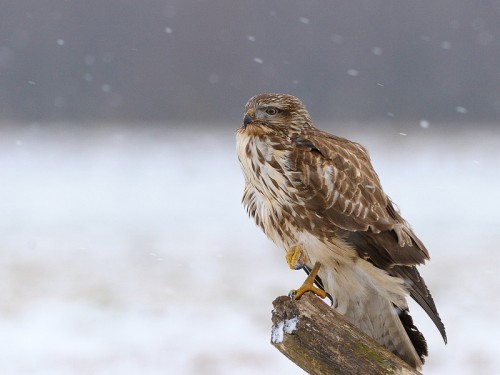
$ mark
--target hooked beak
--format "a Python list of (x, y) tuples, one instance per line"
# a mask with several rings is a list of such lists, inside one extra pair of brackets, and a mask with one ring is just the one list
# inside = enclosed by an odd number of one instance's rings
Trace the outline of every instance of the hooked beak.
[(255, 119), (255, 114), (253, 109), (249, 109), (246, 113), (244, 117), (243, 124), (244, 128), (246, 128), (248, 124), (252, 123)]

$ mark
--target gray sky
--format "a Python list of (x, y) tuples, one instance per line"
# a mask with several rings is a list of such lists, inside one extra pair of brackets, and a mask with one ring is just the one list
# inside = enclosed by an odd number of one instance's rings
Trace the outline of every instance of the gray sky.
[(500, 2), (491, 0), (478, 2), (459, 0), (425, 1), (394, 0), (311, 1), (157, 0), (95, 0), (77, 1), (55, 0), (26, 0), (4, 3), (0, 15), (0, 114), (3, 120), (36, 121), (233, 121), (240, 118), (246, 100), (258, 92), (278, 91), (295, 94), (305, 102), (315, 119), (365, 121), (374, 120), (403, 121), (423, 119), (450, 123), (476, 121), (494, 122), (500, 116)]

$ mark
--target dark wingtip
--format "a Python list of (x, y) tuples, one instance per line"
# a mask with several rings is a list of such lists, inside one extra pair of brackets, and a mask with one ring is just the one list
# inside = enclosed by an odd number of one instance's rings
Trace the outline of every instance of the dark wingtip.
[(410, 314), (408, 309), (404, 310), (399, 310), (399, 317), (408, 336), (423, 364), (425, 361), (425, 357), (428, 356), (428, 350), (427, 343), (423, 335), (413, 323), (413, 320)]

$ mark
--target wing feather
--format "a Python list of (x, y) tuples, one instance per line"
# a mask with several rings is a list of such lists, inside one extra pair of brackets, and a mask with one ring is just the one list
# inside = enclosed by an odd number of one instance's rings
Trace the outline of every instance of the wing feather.
[(405, 280), (411, 296), (425, 311), (437, 327), (445, 343), (447, 343), (447, 337), (445, 328), (442, 322), (430, 292), (421, 276), (415, 266), (410, 267), (406, 266), (395, 266), (390, 273), (394, 276), (398, 276)]
[(375, 233), (386, 230), (394, 230), (398, 224), (408, 228), (405, 232), (411, 232), (406, 222), (395, 211), (388, 197), (383, 191), (378, 177), (372, 166), (367, 151), (357, 143), (314, 129), (314, 131), (305, 132), (292, 138), (296, 147), (291, 158), (294, 162), (292, 168), (299, 172), (303, 165), (309, 165), (308, 184), (302, 179), (303, 175), (299, 173), (294, 182), (297, 188), (304, 193), (302, 197), (306, 199), (308, 205), (314, 208), (340, 228), (351, 231), (365, 231), (369, 229)]
[[(337, 229), (333, 235), (340, 235), (357, 250), (359, 256), (369, 261), (376, 266), (387, 271), (390, 275), (404, 279), (411, 297), (430, 315), (446, 342), (446, 333), (430, 293), (414, 265), (424, 263), (429, 257), (427, 250), (423, 244), (413, 232), (409, 225), (400, 215), (389, 198), (383, 191), (379, 178), (373, 168), (367, 151), (357, 143), (314, 129), (291, 138), (296, 147), (293, 153), (291, 170), (298, 171), (307, 167), (307, 182), (301, 173), (297, 173), (291, 180), (308, 212), (313, 212), (322, 219), (317, 223)], [(322, 233), (328, 233), (327, 229), (323, 228)]]
[(314, 133), (310, 132), (296, 136), (293, 140), (296, 146), (294, 158), (295, 169), (304, 164), (310, 166), (307, 186), (301, 175), (297, 177), (296, 182), (304, 193), (303, 197), (307, 199), (307, 203), (318, 211), (334, 224), (343, 229), (351, 231), (364, 231), (370, 229), (375, 232), (393, 229), (394, 222), (386, 208), (389, 200), (382, 190), (378, 177), (372, 167), (367, 153), (361, 145), (314, 129)]
[[(384, 192), (379, 179), (372, 165), (367, 151), (359, 144), (315, 129), (311, 129), (292, 138), (294, 144), (292, 169), (298, 171), (291, 180), (308, 212), (313, 212), (320, 217), (322, 223), (345, 232), (358, 249), (362, 249), (361, 257), (379, 259), (378, 266), (386, 270), (396, 264), (413, 265), (424, 263), (429, 257), (428, 251), (396, 209), (389, 198)], [(307, 182), (300, 171), (308, 165)]]

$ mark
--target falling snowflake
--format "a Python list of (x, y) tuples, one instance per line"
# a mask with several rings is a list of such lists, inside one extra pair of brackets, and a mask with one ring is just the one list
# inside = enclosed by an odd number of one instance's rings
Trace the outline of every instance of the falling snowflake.
[(441, 44), (441, 46), (442, 48), (447, 50), (451, 48), (451, 43), (448, 41), (443, 41)]
[(430, 125), (428, 121), (426, 120), (421, 120), (420, 123), (420, 127), (425, 129), (429, 128)]
[(65, 98), (61, 97), (56, 97), (54, 100), (54, 106), (58, 108), (60, 108), (64, 107), (66, 102)]
[(101, 87), (102, 92), (107, 93), (111, 92), (111, 85), (107, 84), (102, 84)]
[(339, 44), (341, 44), (343, 41), (343, 37), (339, 35), (335, 34), (333, 35), (332, 35), (331, 39), (334, 43)]
[(91, 55), (86, 55), (84, 59), (85, 64), (89, 66), (91, 66), (95, 63), (96, 59), (95, 56)]
[(218, 75), (213, 73), (214, 74), (211, 74), (208, 78), (209, 83), (211, 84), (215, 84), (219, 82), (219, 77)]

